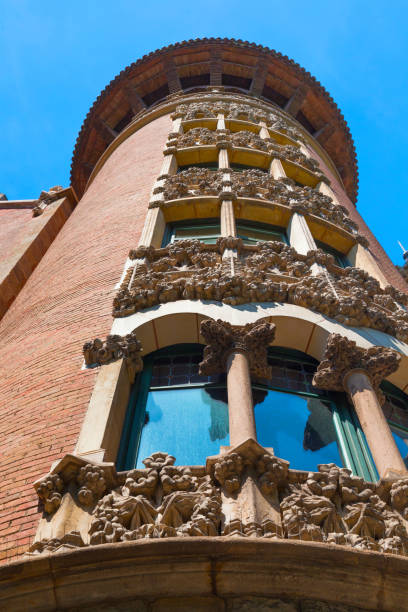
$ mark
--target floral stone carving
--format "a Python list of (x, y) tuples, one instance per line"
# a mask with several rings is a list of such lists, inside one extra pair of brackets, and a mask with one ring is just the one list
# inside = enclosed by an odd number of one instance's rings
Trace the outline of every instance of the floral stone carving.
[(30, 549), (33, 555), (91, 545), (149, 538), (228, 535), (233, 536), (300, 539), (395, 554), (408, 555), (408, 480), (368, 482), (351, 474), (350, 470), (330, 464), (320, 466), (317, 472), (307, 473), (289, 469), (289, 463), (277, 457), (253, 440), (248, 440), (224, 453), (207, 459), (207, 466), (176, 466), (174, 457), (162, 452), (155, 453), (143, 461), (145, 468), (116, 473), (112, 464), (91, 463), (79, 457), (67, 456), (54, 468), (53, 472), (34, 484), (45, 514), (38, 538)]
[(109, 335), (104, 342), (98, 338), (83, 345), (83, 353), (86, 366), (95, 365), (102, 365), (121, 358), (124, 358), (128, 366), (132, 366), (136, 371), (140, 371), (143, 367), (143, 362), (140, 355), (142, 349), (140, 341), (137, 339), (135, 331), (123, 337), (118, 335)]
[(344, 391), (344, 378), (349, 371), (357, 369), (364, 370), (369, 377), (374, 388), (378, 394), (380, 382), (397, 370), (401, 357), (398, 352), (390, 348), (376, 346), (365, 349), (357, 346), (355, 342), (338, 334), (331, 334), (328, 339), (323, 360), (320, 363), (314, 376), (313, 385), (321, 389), (337, 391)]
[[(281, 504), (283, 523), (288, 538), (317, 541), (345, 545), (367, 550), (374, 550), (396, 554), (407, 554), (408, 535), (406, 522), (396, 501), (395, 496), (391, 495), (389, 487), (381, 487), (381, 484), (368, 483), (358, 477), (352, 476), (349, 470), (331, 464), (319, 466), (318, 473), (309, 472), (306, 483), (289, 485)], [(392, 485), (394, 492), (401, 487), (401, 480)], [(405, 494), (400, 500), (405, 509), (407, 500)]]
[(276, 326), (266, 322), (262, 321), (242, 326), (233, 326), (221, 320), (210, 320), (201, 321), (200, 332), (207, 344), (204, 350), (204, 358), (200, 365), (200, 374), (209, 375), (220, 372), (225, 371), (228, 354), (234, 351), (242, 352), (247, 356), (250, 372), (259, 378), (268, 378), (270, 374), (270, 369), (267, 364), (267, 346), (274, 341)]
[[(167, 206), (169, 202), (182, 198), (201, 196), (219, 197), (226, 185), (224, 176), (227, 172), (229, 176), (228, 184), (233, 191), (229, 194), (232, 199), (239, 198), (253, 198), (286, 206), (295, 212), (317, 216), (338, 226), (353, 235), (357, 241), (366, 246), (368, 241), (358, 233), (358, 225), (349, 218), (348, 210), (344, 207), (333, 202), (332, 198), (307, 186), (299, 187), (290, 178), (275, 180), (267, 173), (258, 169), (246, 169), (241, 172), (232, 171), (228, 169), (213, 171), (209, 169), (192, 167), (166, 178), (164, 185), (156, 188), (154, 193), (163, 193), (163, 200), (154, 200), (150, 203), (150, 207)], [(293, 160), (299, 163), (303, 160), (304, 164), (309, 158), (299, 159), (303, 154), (293, 147), (297, 152)]]
[[(390, 286), (382, 289), (377, 281), (362, 270), (350, 267), (345, 269), (338, 267), (331, 256), (318, 249), (311, 251), (306, 255), (300, 255), (292, 248), (280, 242), (260, 242), (256, 245), (243, 245), (239, 239), (232, 237), (222, 237), (213, 245), (207, 245), (195, 240), (180, 241), (161, 249), (150, 247), (141, 247), (130, 252), (129, 257), (137, 262), (130, 268), (113, 302), (113, 315), (119, 318), (158, 304), (183, 299), (214, 300), (233, 305), (257, 302), (275, 302), (295, 304), (321, 313), (336, 320), (345, 325), (370, 327), (392, 335), (404, 341), (408, 339), (408, 313), (402, 306), (408, 306), (408, 296)], [(222, 257), (226, 248), (236, 248), (238, 257), (234, 258), (234, 273), (231, 272), (230, 260)], [(316, 263), (325, 266), (330, 275), (313, 276), (311, 266)]]
[[(226, 97), (225, 100), (210, 100), (203, 102), (178, 105), (171, 119), (181, 118), (185, 121), (203, 118), (216, 118), (219, 114), (223, 114), (227, 119), (231, 119), (245, 121), (258, 124), (263, 122), (275, 131), (284, 133), (294, 140), (303, 140), (302, 134), (288, 119), (284, 114), (277, 109), (273, 113), (269, 106), (263, 104), (259, 101), (255, 101), (254, 106), (241, 102), (230, 102)], [(234, 94), (235, 98), (240, 97)]]

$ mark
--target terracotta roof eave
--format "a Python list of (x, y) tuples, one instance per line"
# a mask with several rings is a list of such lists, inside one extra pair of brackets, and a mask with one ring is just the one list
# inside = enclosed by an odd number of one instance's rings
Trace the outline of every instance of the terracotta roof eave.
[(352, 165), (353, 186), (349, 193), (352, 200), (356, 201), (358, 189), (358, 173), (356, 153), (353, 140), (350, 131), (342, 113), (330, 95), (317, 79), (293, 60), (278, 52), (258, 44), (240, 40), (224, 38), (204, 38), (202, 39), (193, 39), (176, 43), (151, 52), (125, 68), (105, 87), (96, 99), (86, 116), (79, 133), (74, 148), (71, 166), (71, 182), (74, 183), (74, 172), (84, 143), (84, 137), (97, 111), (99, 105), (119, 82), (123, 80), (138, 66), (155, 57), (159, 57), (173, 51), (184, 47), (189, 48), (201, 45), (225, 44), (234, 47), (242, 47), (248, 49), (252, 49), (272, 58), (278, 59), (295, 70), (303, 81), (312, 86), (325, 98), (334, 111), (345, 136), (349, 151)]

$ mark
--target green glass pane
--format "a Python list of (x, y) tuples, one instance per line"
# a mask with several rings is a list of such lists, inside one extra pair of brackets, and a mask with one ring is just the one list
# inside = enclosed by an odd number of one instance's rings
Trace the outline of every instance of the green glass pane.
[(392, 434), (397, 446), (406, 466), (408, 467), (408, 432), (392, 427), (391, 428)]
[(339, 466), (343, 464), (333, 420), (333, 414), (329, 403), (316, 398), (308, 398), (288, 393), (264, 389), (254, 389), (254, 408), (257, 434), (259, 443), (263, 446), (272, 447), (276, 456), (289, 460), (291, 469), (310, 470), (316, 470), (318, 464), (333, 462)]
[(156, 451), (163, 451), (175, 456), (177, 465), (204, 465), (207, 456), (218, 454), (221, 446), (229, 445), (228, 407), (226, 401), (226, 389), (206, 389), (201, 387), (195, 388), (173, 389), (150, 391), (147, 399), (145, 424), (142, 431), (137, 463), (137, 467), (143, 467), (142, 460)]

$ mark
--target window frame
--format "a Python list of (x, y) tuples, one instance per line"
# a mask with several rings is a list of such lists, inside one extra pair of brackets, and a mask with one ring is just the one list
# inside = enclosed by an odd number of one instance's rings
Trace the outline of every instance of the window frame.
[(187, 235), (179, 239), (174, 238), (176, 228), (186, 228), (184, 229), (202, 228), (204, 229), (211, 226), (220, 228), (216, 236), (210, 234), (207, 239), (211, 239), (215, 238), (215, 241), (221, 234), (221, 221), (219, 217), (212, 217), (214, 218), (196, 219), (189, 219), (167, 223), (163, 237), (162, 247), (172, 244), (181, 240), (199, 239), (192, 232), (191, 236)]
[[(380, 386), (387, 399), (392, 398), (396, 399), (406, 405), (407, 413), (408, 416), (408, 396), (400, 389), (391, 383), (387, 381), (383, 381)], [(391, 434), (393, 431), (397, 431), (404, 432), (408, 441), (408, 427), (404, 427), (404, 426), (391, 420), (384, 415), (391, 430)], [(408, 444), (407, 446), (407, 457), (408, 455)], [(405, 461), (405, 457), (401, 458)], [(399, 451), (401, 455), (402, 457), (401, 451)]]
[(342, 253), (333, 247), (325, 243), (314, 238), (317, 247), (324, 251), (324, 252), (333, 256), (335, 260), (335, 263), (344, 269), (351, 266), (346, 254)]
[[(252, 388), (268, 389), (275, 391), (307, 397), (321, 399), (330, 403), (332, 411), (334, 427), (338, 438), (338, 442), (345, 467), (351, 470), (354, 475), (361, 476), (367, 481), (376, 481), (379, 477), (366, 440), (360, 424), (351, 405), (349, 404), (345, 393), (325, 392), (324, 397), (320, 394), (306, 391), (296, 391), (270, 384), (264, 384), (257, 382), (252, 382)], [(318, 361), (300, 351), (283, 347), (268, 348), (268, 357), (275, 359), (279, 357), (283, 360), (299, 362), (317, 367)]]
[[(155, 387), (150, 387), (153, 363), (157, 358), (171, 356), (181, 355), (186, 353), (197, 354), (201, 353), (203, 345), (196, 343), (175, 345), (158, 350), (144, 357), (144, 367), (132, 387), (124, 421), (120, 443), (116, 461), (117, 470), (122, 471), (136, 468), (142, 432), (145, 421), (148, 394), (150, 390), (196, 388), (201, 387), (226, 389), (226, 381), (189, 383), (169, 386)], [(361, 476), (367, 481), (377, 481), (379, 477), (361, 427), (352, 407), (348, 404), (346, 395), (341, 393), (327, 392), (323, 395), (306, 391), (296, 391), (270, 384), (253, 381), (251, 387), (263, 390), (270, 390), (319, 399), (330, 403), (333, 417), (333, 423), (337, 436), (340, 451), (345, 467), (351, 470), (354, 475)], [(278, 347), (268, 350), (268, 357), (275, 359), (279, 357), (286, 360), (316, 366), (318, 361), (299, 351)]]
[[(174, 239), (175, 230), (178, 228), (192, 229), (199, 228), (205, 229), (207, 227), (211, 228), (211, 226), (220, 228), (217, 236), (211, 234), (206, 238), (212, 240), (221, 236), (221, 224), (219, 216), (210, 218), (196, 219), (188, 219), (167, 223), (166, 226), (161, 246), (164, 247), (168, 245), (184, 239), (198, 239), (192, 231), (191, 236), (187, 235), (179, 239)], [(289, 245), (285, 227), (238, 218), (236, 219), (237, 237), (242, 237), (240, 234), (240, 228), (251, 228), (256, 232), (257, 230), (264, 233), (269, 233), (272, 235), (280, 234), (283, 244)], [(264, 242), (264, 240), (255, 240), (250, 238), (246, 244), (253, 245), (259, 242)], [(243, 238), (245, 244), (245, 238)]]
[(142, 432), (145, 421), (146, 409), (149, 391), (155, 391), (175, 389), (201, 388), (199, 387), (226, 389), (226, 381), (189, 383), (157, 387), (151, 387), (152, 370), (155, 359), (162, 357), (167, 357), (181, 355), (187, 353), (192, 354), (201, 354), (204, 346), (198, 343), (175, 345), (154, 351), (145, 357), (143, 370), (138, 376), (133, 386), (129, 400), (116, 461), (117, 470), (127, 470), (136, 468), (138, 457)]
[[(251, 228), (255, 231), (259, 230), (259, 232), (274, 234), (278, 234), (281, 236), (283, 244), (289, 245), (288, 238), (286, 232), (286, 228), (280, 226), (238, 218), (236, 220), (236, 229), (237, 237), (242, 238), (245, 245), (245, 240), (240, 233), (240, 228), (244, 227)], [(249, 242), (246, 244), (256, 244), (259, 242), (271, 242), (274, 240), (257, 240), (249, 239)]]

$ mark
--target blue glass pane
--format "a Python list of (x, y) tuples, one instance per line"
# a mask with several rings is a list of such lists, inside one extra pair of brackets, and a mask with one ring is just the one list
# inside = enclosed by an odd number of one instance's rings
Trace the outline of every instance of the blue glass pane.
[(392, 429), (392, 432), (394, 439), (406, 466), (408, 467), (408, 434), (402, 430)]
[(270, 390), (254, 389), (254, 408), (257, 434), (259, 443), (264, 446), (273, 448), (276, 456), (290, 461), (291, 469), (316, 470), (318, 464), (334, 462), (339, 466), (343, 465), (337, 441), (330, 405), (317, 398), (306, 398), (301, 396)]
[(137, 463), (137, 467), (143, 467), (142, 460), (156, 451), (164, 451), (176, 457), (176, 465), (204, 465), (207, 456), (218, 454), (221, 446), (229, 445), (228, 407), (225, 401), (226, 393), (224, 389), (215, 389), (209, 390), (198, 388), (157, 390), (149, 392), (146, 408), (146, 423), (142, 430)]

